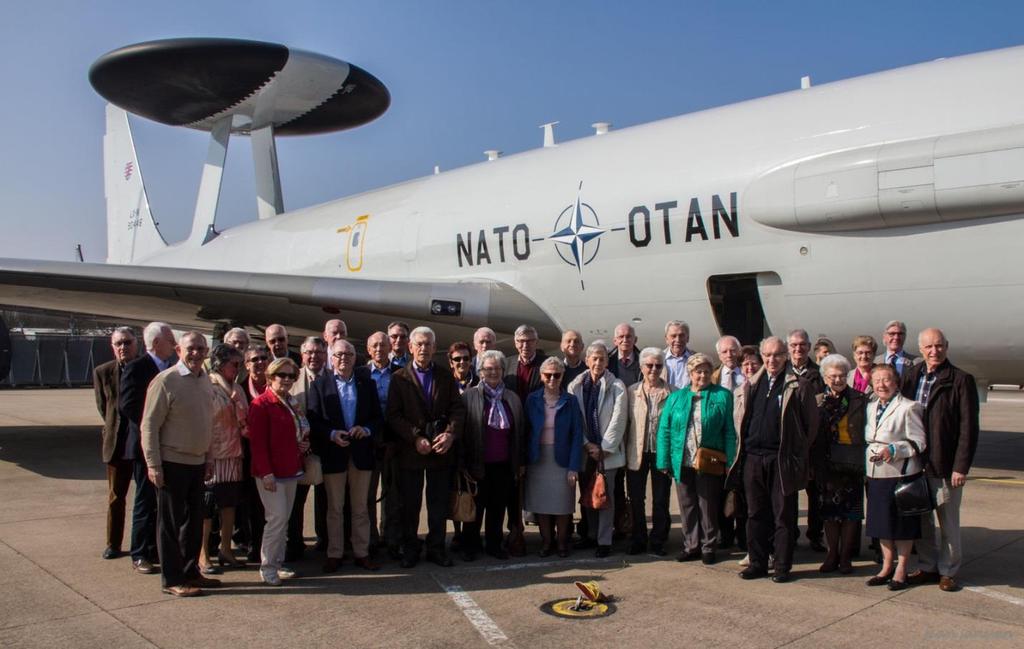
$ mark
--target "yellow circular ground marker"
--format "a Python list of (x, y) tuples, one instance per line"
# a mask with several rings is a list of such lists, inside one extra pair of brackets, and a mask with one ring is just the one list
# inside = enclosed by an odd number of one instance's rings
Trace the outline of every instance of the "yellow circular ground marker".
[(547, 602), (540, 607), (543, 612), (558, 617), (573, 619), (592, 619), (605, 617), (615, 612), (616, 609), (614, 603), (595, 602), (584, 600), (577, 607), (578, 598), (569, 598)]

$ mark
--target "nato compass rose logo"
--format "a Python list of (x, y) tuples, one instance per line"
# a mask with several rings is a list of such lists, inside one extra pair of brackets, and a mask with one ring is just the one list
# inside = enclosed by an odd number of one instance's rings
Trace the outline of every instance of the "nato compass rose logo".
[(580, 195), (582, 188), (581, 181), (574, 204), (565, 208), (556, 220), (553, 233), (545, 238), (556, 243), (556, 252), (564, 262), (576, 268), (580, 279), (581, 290), (585, 289), (582, 268), (594, 260), (600, 247), (600, 237), (608, 230), (601, 227), (596, 213), (591, 206), (581, 201)]

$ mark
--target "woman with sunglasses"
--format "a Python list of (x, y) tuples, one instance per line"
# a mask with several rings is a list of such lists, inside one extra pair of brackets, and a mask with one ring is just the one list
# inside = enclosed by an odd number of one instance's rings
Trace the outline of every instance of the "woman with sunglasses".
[(310, 448), (308, 423), (290, 390), (298, 376), (299, 368), (289, 357), (272, 360), (266, 371), (268, 388), (251, 402), (248, 418), (248, 429), (252, 452), (252, 472), (265, 512), (266, 519), (263, 534), (260, 571), (263, 582), (272, 586), (280, 586), (283, 578), (293, 577), (295, 573), (282, 565), (284, 559), (287, 527), (295, 496), (298, 478), (303, 474), (303, 456)]
[(577, 478), (582, 466), (583, 428), (581, 412), (576, 398), (561, 389), (565, 366), (560, 359), (549, 357), (542, 362), (539, 372), (543, 387), (527, 396), (526, 415), (530, 426), (528, 443), (524, 509), (536, 514), (542, 538), (541, 557), (549, 556), (556, 546), (559, 557), (568, 557), (573, 514), (575, 510), (575, 498)]
[(470, 346), (466, 342), (458, 341), (451, 345), (448, 349), (447, 355), (452, 373), (458, 387), (460, 394), (464, 394), (468, 389), (477, 385), (480, 383), (480, 378), (474, 373)]
[[(468, 412), (462, 442), (462, 464), (471, 477), (477, 481), (476, 520), (462, 525), (461, 551), (465, 560), (473, 561), (481, 549), (480, 532), (486, 517), (484, 550), (489, 555), (498, 559), (508, 559), (509, 553), (501, 547), (505, 511), (519, 502), (517, 485), (523, 474), (525, 447), (524, 433), (525, 425), (522, 403), (514, 391), (506, 388), (503, 381), (507, 359), (499, 350), (486, 350), (481, 354), (479, 371), (482, 379), (479, 384), (466, 390), (461, 396)], [(468, 349), (455, 354), (468, 356)]]
[[(632, 540), (629, 549), (629, 554), (638, 554), (648, 551), (659, 556), (665, 556), (664, 545), (667, 539), (671, 523), (669, 504), (672, 482), (670, 477), (656, 469), (657, 432), (662, 409), (669, 395), (677, 389), (662, 378), (662, 370), (665, 362), (664, 351), (656, 347), (647, 347), (638, 354), (641, 380), (627, 388), (627, 402), (630, 407), (630, 419), (626, 436), (627, 473), (626, 478), (633, 520)], [(652, 528), (649, 535), (646, 523), (646, 494), (648, 473), (651, 479), (652, 505)]]

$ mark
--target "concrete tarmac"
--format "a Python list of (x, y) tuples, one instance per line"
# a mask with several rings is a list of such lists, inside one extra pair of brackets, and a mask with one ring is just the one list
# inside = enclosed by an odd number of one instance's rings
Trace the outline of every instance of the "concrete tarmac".
[[(817, 568), (823, 557), (801, 544), (796, 553), (793, 583), (745, 582), (737, 578), (739, 551), (720, 552), (720, 562), (713, 566), (673, 561), (681, 543), (677, 519), (671, 533), (668, 558), (623, 555), (621, 546), (609, 559), (595, 559), (591, 551), (577, 551), (568, 559), (479, 560), (444, 570), (426, 562), (409, 571), (388, 560), (379, 573), (366, 573), (346, 563), (334, 576), (321, 574), (322, 557), (313, 553), (295, 565), (302, 576), (277, 589), (261, 585), (254, 567), (224, 573), (224, 587), (200, 598), (178, 599), (160, 593), (159, 577), (134, 574), (128, 557), (103, 561), (106, 485), (100, 450), (99, 422), (91, 390), (0, 390), (0, 647), (124, 648), (131, 647), (480, 647), (651, 646), (808, 647), (1024, 647), (1024, 399), (1018, 392), (994, 392), (982, 409), (983, 436), (963, 499), (964, 564), (960, 576), (967, 587), (959, 593), (944, 593), (932, 584), (895, 593), (863, 584), (878, 569), (865, 553), (852, 576), (820, 575)], [(559, 620), (538, 610), (545, 601), (576, 596), (573, 580), (594, 580), (617, 598), (617, 612), (598, 620)], [(536, 528), (529, 527), (527, 540), (533, 554), (540, 548)], [(312, 497), (307, 515), (307, 540), (312, 537)]]

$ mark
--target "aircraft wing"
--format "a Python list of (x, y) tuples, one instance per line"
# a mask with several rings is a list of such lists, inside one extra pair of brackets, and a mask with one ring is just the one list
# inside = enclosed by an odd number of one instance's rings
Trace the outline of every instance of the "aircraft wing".
[[(524, 295), (506, 284), (480, 281), (394, 281), (267, 274), (244, 272), (0, 258), (0, 305), (101, 316), (128, 323), (162, 320), (180, 327), (193, 327), (209, 330), (218, 322), (258, 325), (279, 323), (314, 334), (322, 331), (323, 321), (332, 317), (344, 318), (352, 336), (363, 336), (384, 328), (390, 320), (405, 320), (413, 326), (425, 323), (445, 338), (470, 336), (476, 327), (487, 326), (508, 334), (524, 321), (535, 325), (542, 338), (559, 339), (558, 328), (548, 315)], [(450, 313), (452, 308), (458, 308), (457, 316)]]

